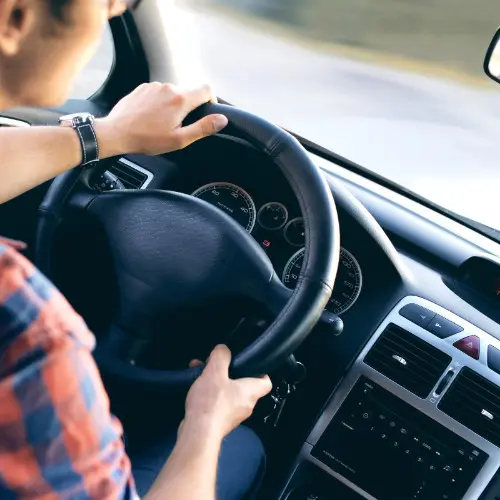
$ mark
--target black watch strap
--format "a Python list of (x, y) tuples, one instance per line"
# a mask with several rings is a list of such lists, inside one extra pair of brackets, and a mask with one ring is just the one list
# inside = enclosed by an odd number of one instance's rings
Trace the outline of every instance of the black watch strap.
[(88, 166), (99, 160), (99, 149), (97, 137), (92, 124), (88, 123), (85, 124), (78, 125), (74, 127), (74, 128), (78, 135), (80, 140), (82, 151), (82, 166)]

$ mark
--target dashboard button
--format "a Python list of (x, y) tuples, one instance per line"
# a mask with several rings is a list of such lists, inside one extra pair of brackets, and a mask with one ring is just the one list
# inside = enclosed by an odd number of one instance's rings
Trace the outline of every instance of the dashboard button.
[(488, 364), (489, 368), (496, 372), (500, 374), (500, 350), (490, 345), (488, 347)]
[(458, 325), (439, 315), (436, 315), (431, 321), (426, 328), (440, 338), (445, 338), (463, 331), (462, 327)]
[(424, 328), (428, 326), (431, 321), (436, 315), (435, 313), (423, 307), (416, 304), (411, 303), (404, 306), (399, 312), (399, 314), (407, 319), (420, 326)]
[(469, 356), (477, 360), (479, 359), (480, 349), (480, 341), (479, 337), (473, 335), (464, 338), (458, 341), (453, 344), (456, 348), (460, 350)]

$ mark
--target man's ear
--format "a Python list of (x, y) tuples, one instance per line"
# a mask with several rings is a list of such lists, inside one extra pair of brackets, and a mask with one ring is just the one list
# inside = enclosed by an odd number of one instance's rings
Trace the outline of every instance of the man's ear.
[(35, 24), (35, 12), (33, 0), (0, 0), (0, 55), (11, 56), (19, 52), (22, 42), (26, 37)]

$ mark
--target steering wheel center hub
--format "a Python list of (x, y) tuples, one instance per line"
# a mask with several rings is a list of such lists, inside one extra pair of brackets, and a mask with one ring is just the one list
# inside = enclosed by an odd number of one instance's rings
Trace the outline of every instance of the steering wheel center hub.
[(273, 267), (265, 253), (240, 225), (211, 205), (199, 199), (182, 194), (164, 191), (115, 191), (96, 198), (89, 206), (89, 211), (96, 216), (104, 227), (113, 257), (118, 285), (121, 291), (122, 314), (140, 316), (162, 313), (185, 306), (246, 292), (257, 284), (270, 281), (273, 275)]

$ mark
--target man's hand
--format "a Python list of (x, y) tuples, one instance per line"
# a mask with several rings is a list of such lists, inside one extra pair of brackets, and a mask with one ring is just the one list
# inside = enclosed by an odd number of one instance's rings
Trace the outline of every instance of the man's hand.
[(200, 139), (214, 134), (225, 128), (229, 120), (223, 115), (210, 115), (189, 126), (182, 127), (182, 122), (191, 111), (208, 102), (216, 102), (216, 98), (211, 88), (207, 85), (185, 92), (179, 91), (174, 85), (155, 82), (141, 85), (118, 103), (107, 117), (96, 121), (95, 127), (103, 156), (113, 156), (118, 154), (135, 153), (150, 155), (157, 155), (181, 149)]
[[(169, 459), (144, 500), (216, 499), (216, 482), (218, 458), (223, 438), (250, 416), (258, 400), (271, 391), (272, 385), (269, 377), (231, 380), (228, 373), (232, 354), (226, 346), (217, 346), (211, 354), (202, 374), (192, 386), (187, 396), (185, 418), (179, 429), (177, 442)], [(201, 361), (192, 361), (189, 366), (201, 365)]]
[[(215, 98), (210, 87), (206, 86), (186, 92), (180, 92), (172, 85), (155, 83), (140, 86), (129, 95), (120, 101), (106, 118), (95, 120), (95, 130), (99, 145), (99, 155), (100, 159), (134, 153), (153, 155), (161, 154), (183, 148), (200, 139), (211, 135), (223, 129), (228, 123), (227, 117), (220, 115), (207, 116), (193, 125), (182, 127), (182, 122), (190, 111), (207, 102), (214, 102)], [(82, 160), (81, 146), (76, 132), (69, 127), (48, 127), (8, 128), (0, 129), (0, 204), (80, 164)]]
[(219, 345), (212, 352), (202, 374), (191, 387), (187, 397), (185, 419), (182, 426), (189, 429), (200, 428), (214, 434), (218, 439), (222, 439), (251, 415), (258, 400), (270, 392), (272, 388), (272, 384), (268, 376), (260, 378), (248, 378), (233, 380), (229, 378), (229, 367), (231, 360), (231, 353), (226, 346)]

